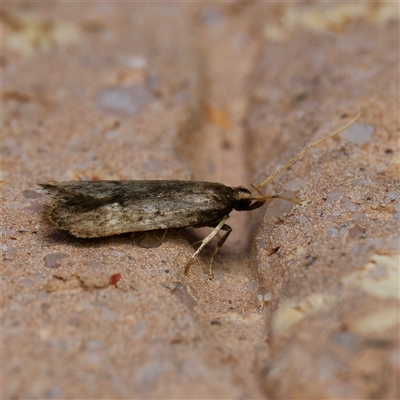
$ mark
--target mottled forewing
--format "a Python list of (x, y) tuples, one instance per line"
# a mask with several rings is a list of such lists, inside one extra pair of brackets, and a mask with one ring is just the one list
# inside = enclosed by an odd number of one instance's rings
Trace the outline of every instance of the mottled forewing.
[(78, 237), (95, 237), (108, 236), (128, 232), (145, 231), (155, 229), (177, 228), (189, 226), (204, 225), (217, 221), (232, 211), (233, 197), (233, 189), (218, 183), (183, 181), (93, 181), (73, 182), (50, 182), (40, 185), (50, 193), (44, 207), (44, 219), (53, 226), (66, 230)]

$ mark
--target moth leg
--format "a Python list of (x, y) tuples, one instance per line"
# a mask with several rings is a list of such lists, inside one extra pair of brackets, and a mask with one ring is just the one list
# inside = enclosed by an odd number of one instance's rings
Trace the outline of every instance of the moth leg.
[(191, 259), (194, 259), (200, 252), (212, 239), (222, 228), (225, 224), (225, 221), (229, 218), (229, 214), (222, 219), (209, 235), (204, 238), (201, 245), (192, 256)]
[[(185, 273), (186, 273), (190, 264), (197, 256), (200, 252), (212, 239), (222, 228), (225, 224), (226, 220), (230, 217), (228, 215), (222, 218), (222, 219), (209, 235), (205, 237), (202, 241), (202, 243), (198, 249), (196, 251), (190, 258), (188, 262), (185, 267)], [(225, 234), (223, 238), (227, 235)], [(224, 242), (227, 239), (225, 238)]]
[(225, 233), (218, 242), (215, 250), (211, 257), (209, 265), (209, 274), (212, 279), (214, 278), (214, 275), (212, 271), (212, 267), (214, 259), (216, 255), (219, 250), (223, 245), (229, 236), (232, 231), (232, 228), (228, 225), (224, 224), (220, 229), (226, 231)]
[(162, 240), (164, 240), (167, 234), (168, 230), (168, 228), (166, 228), (162, 238)]

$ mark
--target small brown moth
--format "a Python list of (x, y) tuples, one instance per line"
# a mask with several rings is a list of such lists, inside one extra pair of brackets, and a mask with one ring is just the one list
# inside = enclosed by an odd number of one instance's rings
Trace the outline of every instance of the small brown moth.
[(214, 236), (221, 230), (226, 231), (219, 241), (210, 261), (210, 274), (212, 275), (211, 266), (218, 249), (223, 245), (233, 228), (225, 223), (232, 211), (250, 211), (263, 206), (267, 199), (280, 198), (299, 204), (301, 202), (278, 195), (264, 196), (260, 189), (282, 172), (291, 166), (306, 152), (324, 141), (337, 135), (359, 119), (374, 102), (358, 114), (340, 129), (307, 146), (281, 168), (256, 186), (252, 185), (256, 194), (243, 187), (231, 187), (218, 183), (187, 181), (167, 181), (163, 180), (143, 181), (82, 181), (48, 182), (39, 185), (50, 193), (44, 206), (43, 218), (50, 225), (69, 232), (76, 237), (85, 238), (101, 237), (125, 233), (161, 229), (191, 227), (214, 227), (213, 231), (202, 241), (200, 246), (191, 257), (188, 264), (193, 260)]

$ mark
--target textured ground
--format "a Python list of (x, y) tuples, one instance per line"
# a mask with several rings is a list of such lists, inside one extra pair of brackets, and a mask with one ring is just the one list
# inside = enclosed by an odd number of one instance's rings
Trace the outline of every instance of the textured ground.
[[(399, 397), (399, 227), (400, 223), (399, 144), (399, 5), (390, 2), (309, 4), (181, 3), (130, 4), (84, 2), (2, 4), (2, 122), (3, 136), (2, 291), (3, 399), (59, 398), (65, 399), (150, 398), (393, 399)], [(186, 179), (214, 181), (234, 186), (257, 184), (307, 144), (343, 125), (379, 94), (381, 99), (359, 121), (340, 136), (320, 145), (262, 190), (296, 197), (304, 203), (301, 207), (280, 200), (252, 213), (233, 213), (229, 223), (235, 229), (214, 263), (215, 281), (207, 279), (207, 250), (184, 275), (185, 262), (194, 251), (189, 242), (203, 237), (209, 230), (159, 231), (100, 239), (80, 240), (46, 226), (39, 218), (45, 194), (37, 189), (37, 183), (49, 180), (112, 179)]]

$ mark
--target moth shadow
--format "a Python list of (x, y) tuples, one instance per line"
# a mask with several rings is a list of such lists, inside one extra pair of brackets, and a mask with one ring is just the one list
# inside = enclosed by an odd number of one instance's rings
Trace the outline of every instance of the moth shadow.
[[(49, 245), (60, 244), (65, 244), (76, 248), (87, 249), (123, 246), (137, 246), (141, 248), (158, 247), (165, 241), (172, 240), (179, 238), (183, 239), (192, 247), (194, 252), (201, 244), (202, 240), (206, 237), (209, 232), (209, 228), (195, 228), (190, 227), (186, 228), (175, 229), (161, 230), (156, 230), (124, 233), (105, 237), (91, 238), (79, 238), (74, 236), (67, 231), (57, 229), (46, 231), (43, 235)], [(207, 266), (216, 247), (217, 236), (202, 251), (198, 256)], [(146, 236), (150, 236), (158, 241), (158, 245), (148, 244), (143, 245), (141, 242)]]
[(185, 240), (191, 244), (193, 244), (197, 242), (200, 242), (206, 235), (202, 234), (204, 233), (203, 228), (198, 228), (198, 229), (190, 227), (185, 227), (187, 228), (181, 228), (176, 230), (180, 236), (184, 238)]
[(91, 238), (79, 238), (74, 236), (66, 231), (60, 230), (54, 230), (44, 235), (44, 236), (50, 244), (62, 243), (63, 244), (68, 244), (75, 247), (89, 248), (98, 247), (118, 245), (130, 243), (133, 243), (132, 233), (125, 233), (118, 235), (114, 235), (105, 237)]

